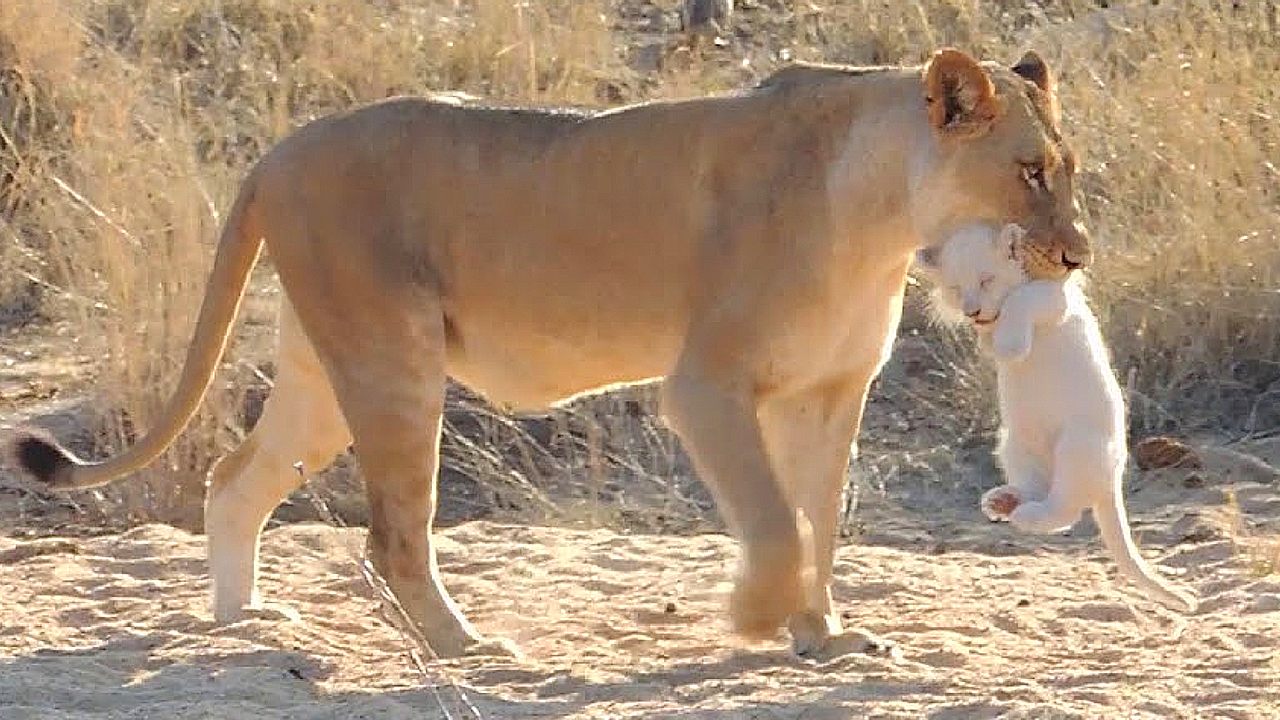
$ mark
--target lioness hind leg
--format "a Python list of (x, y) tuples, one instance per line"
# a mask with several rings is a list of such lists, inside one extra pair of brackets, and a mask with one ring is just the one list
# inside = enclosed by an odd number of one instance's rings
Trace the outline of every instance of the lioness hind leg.
[(206, 503), (205, 518), (215, 617), (220, 622), (234, 621), (260, 605), (256, 585), (260, 532), (268, 516), (284, 497), (303, 481), (293, 465), (300, 462), (307, 473), (325, 468), (350, 442), (349, 434), (325, 373), (287, 301), (281, 310), (277, 377), (259, 422), (242, 445), (219, 462), (212, 471)]
[(488, 642), (477, 632), (445, 589), (438, 565), (432, 527), (436, 510), (439, 445), (446, 379), (444, 360), (445, 345), (442, 316), (430, 317), (430, 309), (402, 313), (403, 317), (391, 317), (395, 309), (383, 307), (381, 317), (363, 327), (361, 337), (347, 340), (362, 347), (360, 353), (335, 355), (331, 363), (339, 399), (353, 434), (356, 454), (364, 476), (371, 520), (368, 549), (372, 563), (387, 583), (408, 621), (415, 625), (432, 652), (439, 657), (456, 657), (467, 653), (515, 655), (514, 648), (500, 642)]
[(679, 370), (664, 381), (662, 403), (667, 420), (686, 445), (701, 478), (711, 490), (719, 508), (743, 547), (742, 561), (734, 592), (730, 599), (730, 612), (736, 632), (752, 639), (772, 636), (785, 620), (805, 608), (814, 581), (812, 535), (807, 519), (797, 516), (772, 469), (764, 447), (753, 401), (721, 386), (714, 380)]

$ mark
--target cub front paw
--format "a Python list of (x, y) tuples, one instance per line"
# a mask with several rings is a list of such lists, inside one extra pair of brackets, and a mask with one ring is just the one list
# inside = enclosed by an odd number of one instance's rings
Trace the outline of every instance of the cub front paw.
[(981, 509), (985, 516), (993, 522), (1008, 521), (1010, 515), (1022, 502), (1023, 498), (1017, 489), (1008, 485), (990, 489), (981, 498)]
[(998, 328), (992, 338), (992, 351), (998, 361), (1005, 362), (1012, 362), (1024, 359), (1030, 353), (1031, 342), (1029, 337), (1016, 332), (1001, 332)]

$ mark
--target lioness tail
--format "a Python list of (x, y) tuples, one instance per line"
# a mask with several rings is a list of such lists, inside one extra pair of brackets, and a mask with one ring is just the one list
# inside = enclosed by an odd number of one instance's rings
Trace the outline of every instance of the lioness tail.
[(12, 455), (17, 465), (37, 480), (54, 489), (68, 489), (100, 486), (143, 467), (165, 451), (194, 415), (207, 390), (223, 352), (251, 271), (261, 250), (262, 240), (254, 199), (257, 173), (251, 173), (246, 180), (225, 224), (186, 360), (176, 389), (155, 426), (135, 444), (115, 457), (98, 463), (83, 462), (44, 433), (30, 430), (21, 431), (11, 444)]

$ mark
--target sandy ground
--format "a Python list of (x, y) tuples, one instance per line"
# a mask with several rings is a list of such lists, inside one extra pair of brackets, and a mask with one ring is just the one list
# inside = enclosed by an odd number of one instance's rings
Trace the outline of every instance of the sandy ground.
[[(443, 531), (442, 563), (449, 587), (482, 631), (519, 642), (526, 656), (518, 661), (478, 658), (416, 667), (407, 640), (384, 619), (380, 601), (358, 572), (364, 531), (319, 524), (280, 524), (265, 535), (262, 588), (267, 599), (291, 609), (279, 617), (216, 627), (209, 613), (202, 538), (159, 524), (88, 538), (114, 506), (77, 497), (54, 501), (0, 475), (0, 719), (435, 718), (640, 718), (825, 720), (839, 718), (1280, 718), (1280, 442), (1206, 453), (1205, 469), (1135, 474), (1128, 499), (1147, 556), (1200, 595), (1201, 609), (1187, 618), (1166, 611), (1120, 587), (1087, 522), (1069, 537), (1035, 538), (983, 521), (975, 503), (980, 490), (995, 483), (987, 446), (958, 448), (931, 426), (943, 410), (929, 403), (927, 348), (903, 346), (880, 382), (888, 407), (873, 402), (863, 434), (867, 484), (851, 537), (838, 554), (835, 592), (848, 623), (888, 636), (900, 650), (890, 657), (852, 656), (822, 665), (795, 659), (782, 643), (739, 647), (726, 632), (722, 608), (736, 549), (725, 536), (660, 536), (472, 522)], [(74, 403), (95, 360), (87, 350), (70, 349), (62, 326), (45, 337), (14, 331), (0, 343), (0, 425), (24, 416), (34, 402)], [(627, 63), (644, 76), (657, 69), (673, 31), (674, 13), (655, 17), (647, 3), (626, 3), (620, 21), (631, 46)], [(734, 54), (721, 59), (727, 81), (748, 81), (752, 74), (739, 57), (776, 52), (768, 14), (742, 11)], [(77, 427), (72, 424), (54, 427), (65, 441)]]
[[(1203, 468), (1131, 473), (1126, 497), (1146, 555), (1200, 596), (1201, 610), (1186, 617), (1163, 610), (1118, 584), (1088, 520), (1067, 536), (1033, 537), (982, 520), (976, 500), (996, 479), (988, 439), (948, 447), (923, 408), (902, 402), (912, 347), (900, 347), (881, 384), (887, 391), (869, 407), (862, 467), (862, 500), (837, 562), (835, 595), (848, 623), (884, 635), (899, 644), (894, 657), (853, 656), (821, 665), (793, 658), (781, 641), (753, 647), (738, 645), (727, 632), (722, 608), (736, 549), (725, 536), (659, 536), (470, 521), (443, 531), (442, 565), (451, 590), (482, 631), (516, 640), (526, 655), (519, 661), (479, 658), (415, 667), (408, 641), (384, 618), (378, 596), (359, 573), (364, 531), (323, 524), (274, 523), (264, 539), (263, 595), (293, 612), (221, 627), (211, 621), (202, 537), (157, 524), (94, 536), (116, 506), (85, 495), (52, 499), (0, 470), (0, 720), (275, 718), (777, 718), (815, 720), (842, 718), (1279, 718), (1280, 697), (1280, 439), (1197, 445)], [(0, 376), (19, 396), (0, 395), (0, 414), (10, 420), (43, 395), (19, 362)]]
[(159, 524), (94, 538), (49, 537), (27, 541), (0, 537), (0, 718), (23, 718), (776, 718), (1272, 718), (1280, 716), (1280, 577), (1234, 534), (1271, 528), (1280, 500), (1275, 484), (1241, 481), (1226, 489), (1158, 473), (1138, 485), (1131, 500), (1146, 553), (1200, 595), (1202, 607), (1193, 617), (1169, 613), (1119, 586), (1087, 525), (1073, 537), (1037, 538), (979, 520), (976, 508), (955, 506), (945, 497), (932, 507), (912, 507), (875, 494), (863, 501), (864, 536), (847, 542), (838, 555), (836, 597), (848, 621), (897, 641), (895, 657), (852, 656), (821, 665), (795, 659), (781, 643), (739, 647), (725, 634), (721, 608), (736, 549), (724, 536), (667, 537), (471, 522), (444, 531), (442, 566), (456, 597), (483, 631), (516, 640), (527, 656), (519, 661), (478, 658), (414, 668), (405, 639), (382, 617), (379, 600), (357, 571), (364, 532), (318, 524), (286, 524), (265, 534), (263, 588), (267, 599), (297, 610), (298, 619), (256, 619), (218, 628), (209, 616), (202, 538)]

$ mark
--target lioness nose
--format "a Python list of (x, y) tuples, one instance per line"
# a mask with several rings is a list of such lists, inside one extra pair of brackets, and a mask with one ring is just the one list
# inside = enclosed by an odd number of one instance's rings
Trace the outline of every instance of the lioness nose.
[(1086, 267), (1091, 263), (1092, 257), (1091, 239), (1082, 224), (1077, 221), (1072, 223), (1065, 238), (1064, 246), (1061, 252), (1061, 263), (1068, 271), (1080, 269)]

